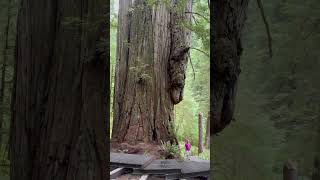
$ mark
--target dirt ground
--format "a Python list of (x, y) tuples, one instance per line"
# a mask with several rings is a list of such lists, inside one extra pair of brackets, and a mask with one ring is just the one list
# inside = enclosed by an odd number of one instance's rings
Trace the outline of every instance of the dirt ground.
[(123, 153), (134, 154), (139, 154), (152, 155), (156, 157), (158, 159), (163, 158), (165, 154), (164, 152), (159, 145), (153, 144), (151, 144), (139, 143), (135, 145), (131, 145), (127, 143), (115, 144), (117, 143), (112, 143), (111, 146), (111, 152)]

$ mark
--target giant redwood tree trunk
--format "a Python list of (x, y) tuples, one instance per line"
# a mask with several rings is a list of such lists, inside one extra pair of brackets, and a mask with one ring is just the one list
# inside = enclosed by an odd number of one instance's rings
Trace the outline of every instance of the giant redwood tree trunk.
[(109, 20), (106, 16), (109, 1), (101, 0), (84, 0), (80, 1), (68, 0), (22, 0), (21, 8), (18, 14), (15, 66), (15, 83), (14, 87), (12, 111), (13, 116), (11, 126), (10, 147), (11, 169), (11, 180), (107, 180), (107, 151), (108, 129), (106, 121), (108, 109), (106, 101), (109, 77), (107, 72), (108, 64), (106, 44), (107, 29), (109, 26), (105, 23)]
[(215, 0), (210, 3), (213, 21), (211, 25), (212, 58), (213, 60), (211, 64), (212, 69), (211, 88), (211, 95), (210, 97), (211, 107), (212, 129), (211, 133), (215, 134), (223, 130), (232, 120), (235, 108), (235, 98), (237, 90), (237, 83), (240, 70), (240, 60), (242, 52), (241, 39), (241, 33), (245, 23), (247, 9), (249, 0)]
[(187, 61), (187, 53), (189, 49), (189, 40), (190, 32), (183, 27), (183, 22), (190, 20), (190, 15), (185, 14), (185, 11), (190, 12), (192, 7), (191, 0), (188, 0), (185, 4), (181, 4), (182, 1), (171, 0), (172, 8), (168, 8), (168, 4), (163, 4), (158, 1), (159, 4), (153, 6), (148, 4), (146, 0), (120, 0), (119, 9), (119, 17), (117, 54), (114, 105), (114, 115), (112, 140), (115, 142), (127, 142), (131, 143), (142, 142), (148, 143), (152, 142), (169, 141), (174, 142), (176, 138), (170, 128), (174, 118), (173, 113), (174, 105), (182, 101)]

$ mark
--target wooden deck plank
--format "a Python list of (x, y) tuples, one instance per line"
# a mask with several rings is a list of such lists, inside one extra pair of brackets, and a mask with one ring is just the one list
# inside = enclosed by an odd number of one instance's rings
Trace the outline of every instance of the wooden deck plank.
[(125, 167), (130, 168), (143, 168), (149, 165), (155, 158), (154, 156), (140, 155), (133, 154), (115, 153), (110, 153), (110, 162), (111, 166)]
[(165, 160), (154, 160), (154, 156), (139, 155), (131, 154), (115, 153), (111, 153), (110, 158), (111, 166), (113, 166), (133, 169), (133, 174), (148, 175), (153, 175), (165, 177), (170, 178), (179, 178), (204, 177), (209, 177), (210, 173), (210, 161), (206, 160), (202, 160), (195, 157), (187, 161)]
[(147, 180), (149, 176), (150, 175), (145, 175), (141, 176), (140, 180)]
[(200, 159), (195, 156), (190, 156), (190, 160), (189, 161), (198, 162), (211, 163), (209, 162), (211, 161), (207, 160)]
[(114, 169), (114, 170), (110, 172), (110, 178), (113, 179), (114, 179), (120, 176), (124, 173), (124, 168), (116, 168), (118, 169)]
[(210, 174), (210, 163), (208, 162), (201, 162), (189, 161), (185, 161), (181, 163), (182, 169), (181, 178), (193, 177), (200, 176), (209, 176)]
[(158, 175), (173, 174), (181, 173), (181, 168), (179, 163), (175, 160), (155, 160), (146, 167), (142, 169), (136, 169), (135, 168), (134, 173), (141, 174), (154, 174)]

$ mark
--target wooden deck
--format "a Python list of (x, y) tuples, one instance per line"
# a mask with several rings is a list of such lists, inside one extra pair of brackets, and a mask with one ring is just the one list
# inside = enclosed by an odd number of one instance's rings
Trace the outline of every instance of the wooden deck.
[(132, 154), (118, 153), (110, 153), (110, 160), (111, 166), (119, 167), (132, 168), (144, 168), (150, 164), (155, 158), (153, 156), (141, 155)]
[[(152, 156), (141, 155), (118, 153), (110, 153), (110, 162), (112, 169), (117, 168), (132, 168), (132, 174), (141, 175), (145, 178), (142, 179), (148, 179), (148, 177), (155, 176), (163, 177), (171, 179), (176, 179), (198, 177), (209, 177), (210, 171), (210, 161), (197, 159), (196, 157), (191, 157), (191, 159), (186, 161), (168, 160), (157, 160)], [(113, 173), (113, 178), (116, 178), (117, 174), (121, 175), (123, 173)]]

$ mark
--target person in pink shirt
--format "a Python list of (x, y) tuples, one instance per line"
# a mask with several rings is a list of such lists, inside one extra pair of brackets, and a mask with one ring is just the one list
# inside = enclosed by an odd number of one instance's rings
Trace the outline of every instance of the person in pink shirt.
[(185, 147), (187, 159), (190, 160), (191, 150), (191, 145), (189, 139), (186, 139), (185, 142)]

